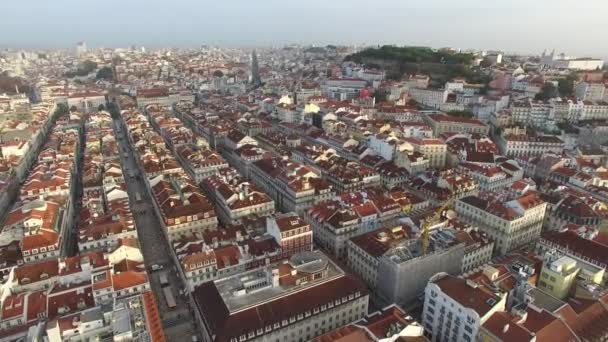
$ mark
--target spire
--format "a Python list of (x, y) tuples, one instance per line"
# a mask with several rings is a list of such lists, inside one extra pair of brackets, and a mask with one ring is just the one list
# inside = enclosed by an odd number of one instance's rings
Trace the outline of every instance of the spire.
[(259, 67), (256, 53), (255, 48), (252, 52), (251, 61), (251, 67), (252, 81), (253, 85), (257, 87), (257, 86), (261, 85), (261, 82), (259, 72)]

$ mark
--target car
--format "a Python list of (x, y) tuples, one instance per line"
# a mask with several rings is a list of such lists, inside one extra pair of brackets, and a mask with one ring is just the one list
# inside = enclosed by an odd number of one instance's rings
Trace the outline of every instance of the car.
[(156, 264), (152, 264), (150, 268), (152, 271), (156, 271), (161, 270), (165, 267), (162, 265)]

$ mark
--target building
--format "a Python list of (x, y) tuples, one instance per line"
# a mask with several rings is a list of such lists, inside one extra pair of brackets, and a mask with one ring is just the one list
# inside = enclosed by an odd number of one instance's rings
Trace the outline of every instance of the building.
[(163, 224), (169, 239), (177, 239), (181, 236), (200, 232), (217, 227), (217, 216), (212, 204), (189, 179), (184, 178), (165, 180), (162, 175), (150, 180), (150, 187), (155, 200), (155, 209)]
[(397, 305), (393, 304), (369, 314), (364, 318), (351, 324), (338, 328), (327, 333), (312, 340), (314, 342), (351, 341), (369, 342), (392, 341), (415, 341), (424, 342), (428, 340), (423, 336), (424, 330), (420, 323), (416, 322), (413, 318)]
[(531, 99), (524, 99), (526, 100), (513, 102), (510, 107), (512, 123), (527, 126), (531, 126), (539, 128), (543, 128), (552, 123), (555, 117), (555, 108), (553, 104), (540, 101), (535, 101)]
[[(424, 165), (428, 165), (428, 167), (441, 169), (445, 167), (447, 160), (447, 145), (441, 139), (423, 138), (403, 138), (402, 140), (403, 144), (395, 151), (395, 165), (403, 167), (410, 167), (414, 173), (420, 172), (426, 169)], [(425, 164), (416, 167), (420, 163)], [(413, 153), (417, 151), (420, 155)]]
[(67, 98), (67, 104), (70, 109), (76, 108), (78, 112), (85, 113), (96, 112), (101, 104), (105, 106), (106, 102), (105, 94), (99, 92), (91, 91), (86, 91), (84, 92), (77, 92), (70, 94)]
[(367, 315), (369, 296), (363, 284), (337, 267), (332, 261), (320, 252), (307, 252), (292, 256), (288, 261), (275, 263), (262, 268), (249, 271), (234, 276), (205, 283), (195, 289), (194, 294), (197, 307), (202, 318), (204, 340), (232, 342), (255, 340), (290, 341), (310, 340), (332, 330), (363, 318)]
[(220, 154), (210, 149), (200, 148), (189, 145), (184, 145), (177, 148), (175, 152), (176, 157), (180, 162), (184, 169), (195, 183), (199, 184), (206, 178), (219, 173), (219, 171), (228, 167), (228, 163), (224, 160)]
[(590, 58), (575, 58), (573, 59), (557, 59), (553, 60), (552, 67), (558, 69), (581, 70), (599, 70), (603, 68), (604, 62), (603, 60)]
[(577, 285), (587, 285), (598, 286), (602, 285), (604, 281), (605, 269), (584, 260), (564, 255), (558, 252), (548, 252), (545, 257), (538, 284), (538, 288), (543, 290), (555, 297), (564, 300), (573, 292), (573, 287)]
[(600, 243), (583, 237), (571, 230), (563, 231), (550, 231), (543, 234), (536, 245), (536, 251), (538, 255), (544, 255), (548, 252), (555, 251), (575, 259), (581, 259), (591, 263), (600, 268), (608, 268), (608, 247)]
[[(374, 256), (378, 259), (375, 292), (375, 298), (380, 305), (387, 305), (387, 303), (396, 303), (402, 306), (410, 305), (418, 299), (420, 294), (424, 289), (429, 279), (438, 272), (444, 272), (455, 275), (460, 274), (465, 252), (465, 243), (447, 239), (431, 239), (427, 250), (423, 251), (423, 241), (418, 238), (410, 238), (390, 248), (384, 253)], [(360, 253), (352, 259), (355, 266), (360, 257), (364, 254)], [(380, 235), (381, 240), (386, 238)], [(370, 254), (367, 258), (373, 257)], [(417, 276), (412, 277), (413, 273)]]
[(366, 80), (358, 78), (331, 78), (322, 86), (323, 94), (329, 98), (341, 101), (349, 100), (355, 98), (359, 96), (360, 91), (366, 87), (368, 82)]
[(477, 183), (480, 191), (491, 191), (506, 188), (515, 182), (522, 179), (524, 174), (523, 169), (519, 167), (515, 161), (507, 161), (499, 164), (491, 164), (487, 166), (483, 166), (473, 163), (463, 163), (459, 165), (457, 169), (464, 174), (468, 175), (474, 179)]
[(456, 203), (455, 209), (460, 219), (480, 227), (484, 231), (495, 241), (495, 254), (504, 254), (514, 249), (533, 242), (539, 239), (544, 219), (547, 203), (541, 199), (539, 193), (531, 191), (516, 199), (508, 201), (500, 199), (484, 198), (477, 196), (471, 196), (459, 199)]
[(533, 156), (539, 156), (544, 154), (553, 153), (561, 154), (565, 146), (564, 142), (559, 138), (555, 136), (530, 135), (526, 134), (504, 134), (496, 140), (502, 154), (510, 157)]
[(464, 133), (474, 133), (487, 135), (489, 132), (489, 126), (488, 126), (479, 120), (466, 118), (455, 117), (442, 113), (431, 113), (424, 116), (425, 121), (431, 126), (436, 137), (447, 132)]
[(253, 216), (262, 217), (274, 214), (275, 208), (274, 201), (267, 195), (257, 189), (254, 185), (247, 182), (235, 175), (236, 171), (232, 172), (225, 172), (221, 175), (217, 175), (208, 177), (202, 182), (202, 187), (214, 202), (220, 222), (227, 225), (240, 223), (242, 219)]
[(266, 218), (266, 229), (267, 233), (275, 238), (275, 240), (280, 247), (282, 255), (287, 256), (302, 252), (312, 251), (313, 247), (313, 231), (310, 226), (301, 217), (294, 213), (286, 213)]
[(321, 202), (307, 210), (304, 215), (304, 219), (312, 226), (316, 243), (339, 259), (346, 260), (347, 252), (346, 245), (349, 239), (360, 234), (366, 233), (382, 227), (395, 225), (398, 216), (401, 211), (401, 206), (392, 198), (383, 193), (378, 189), (371, 189), (367, 191), (342, 194), (338, 200)]
[[(409, 241), (417, 238), (410, 227), (406, 225), (389, 228), (383, 228), (351, 238), (347, 243), (347, 257), (349, 268), (355, 272), (370, 288), (374, 289), (378, 288), (378, 283), (386, 279), (387, 275), (380, 273), (379, 265), (384, 255), (390, 254), (393, 250), (408, 245)], [(466, 272), (491, 260), (493, 248), (493, 242), (482, 233), (474, 229), (458, 230), (446, 227), (432, 230), (430, 239), (435, 243), (444, 245), (465, 243), (465, 250), (462, 261), (462, 272)], [(443, 271), (452, 271), (447, 268)]]
[(446, 101), (448, 97), (448, 91), (441, 89), (431, 89), (414, 87), (409, 89), (409, 94), (412, 99), (421, 104), (435, 109), (439, 109)]
[(330, 198), (335, 194), (332, 190), (332, 186), (321, 178), (319, 172), (307, 166), (293, 162), (287, 162), (279, 158), (273, 158), (271, 159), (263, 159), (252, 163), (251, 168), (251, 178), (254, 183), (273, 199), (278, 209), (285, 212), (295, 212), (301, 215), (308, 208), (316, 203)]
[(459, 341), (468, 342), (475, 341), (480, 328), (494, 313), (505, 309), (507, 294), (494, 291), (486, 286), (467, 280), (442, 273), (440, 273), (431, 278), (425, 289), (425, 296), (422, 322), (427, 336), (433, 341)]
[(606, 86), (601, 82), (581, 82), (575, 86), (575, 95), (577, 99), (584, 101), (590, 101), (594, 102), (599, 101), (604, 101), (606, 97)]

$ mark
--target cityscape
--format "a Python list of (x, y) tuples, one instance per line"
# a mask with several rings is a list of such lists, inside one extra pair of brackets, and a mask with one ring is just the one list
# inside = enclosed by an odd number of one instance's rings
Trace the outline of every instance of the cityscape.
[(187, 47), (103, 46), (84, 40), (55, 48), (0, 47), (0, 341), (57, 342), (61, 341), (382, 342), (535, 342), (608, 341), (608, 69), (602, 55), (583, 55), (537, 40), (538, 51), (517, 54), (510, 49), (422, 46), (404, 41), (397, 44), (308, 43), (246, 44), (241, 47), (205, 43)]

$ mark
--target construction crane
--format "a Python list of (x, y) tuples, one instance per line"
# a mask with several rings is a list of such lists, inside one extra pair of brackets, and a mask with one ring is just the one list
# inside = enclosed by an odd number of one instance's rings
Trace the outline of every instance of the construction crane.
[(441, 217), (442, 213), (447, 209), (451, 207), (452, 201), (450, 200), (440, 207), (439, 209), (435, 210), (435, 212), (429, 219), (424, 219), (424, 223), (422, 224), (421, 231), (421, 235), (423, 255), (426, 254), (429, 246), (430, 234), (430, 227), (438, 222)]

